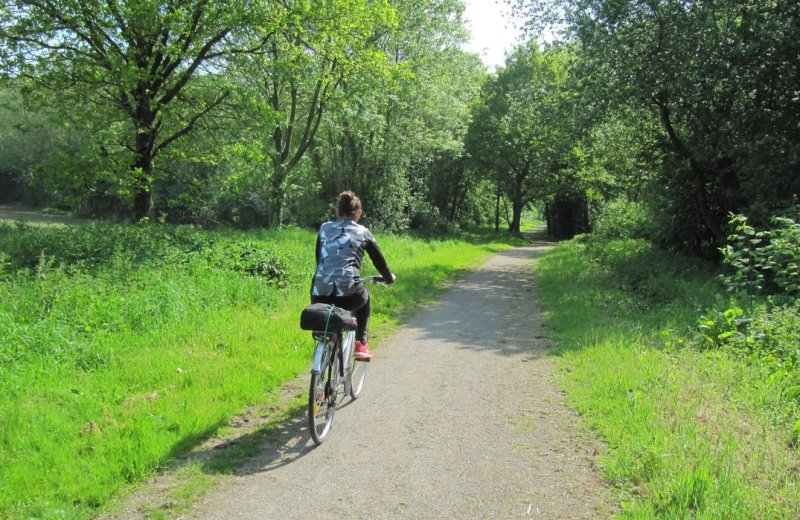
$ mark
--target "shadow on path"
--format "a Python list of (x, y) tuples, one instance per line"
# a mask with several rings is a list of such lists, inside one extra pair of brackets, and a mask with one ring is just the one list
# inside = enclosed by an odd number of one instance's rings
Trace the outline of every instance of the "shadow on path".
[[(529, 245), (506, 250), (491, 257), (484, 266), (458, 282), (435, 302), (414, 315), (402, 329), (414, 336), (418, 347), (472, 349), (487, 351), (502, 356), (517, 356), (523, 361), (536, 359), (549, 353), (549, 345), (541, 328), (541, 319), (534, 299), (535, 287), (532, 263), (546, 252), (554, 242), (536, 233)], [(308, 431), (305, 401), (294, 406), (288, 419), (283, 418), (221, 444), (196, 453), (196, 457), (202, 458), (204, 471), (214, 474), (229, 474), (239, 476), (267, 473), (291, 464), (314, 451), (316, 447), (310, 437)], [(292, 386), (299, 395), (304, 395), (309, 375), (303, 373)], [(405, 273), (403, 279), (426, 278), (433, 266)], [(347, 397), (337, 409), (337, 415), (343, 413), (354, 402)]]

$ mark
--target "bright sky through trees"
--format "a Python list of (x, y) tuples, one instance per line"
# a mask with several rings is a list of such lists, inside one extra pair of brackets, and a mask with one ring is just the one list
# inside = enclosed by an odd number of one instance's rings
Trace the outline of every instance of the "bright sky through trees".
[(517, 25), (511, 20), (509, 6), (501, 0), (463, 0), (466, 7), (465, 18), (472, 37), (465, 46), (466, 50), (479, 54), (486, 65), (491, 71), (505, 62), (505, 54), (513, 48), (520, 31)]

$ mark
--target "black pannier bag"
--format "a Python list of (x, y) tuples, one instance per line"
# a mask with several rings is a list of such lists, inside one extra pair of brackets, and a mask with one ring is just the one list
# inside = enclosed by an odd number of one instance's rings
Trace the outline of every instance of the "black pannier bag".
[(356, 318), (344, 309), (330, 304), (318, 303), (308, 305), (301, 313), (300, 320), (300, 326), (302, 330), (338, 332), (344, 330), (356, 330)]

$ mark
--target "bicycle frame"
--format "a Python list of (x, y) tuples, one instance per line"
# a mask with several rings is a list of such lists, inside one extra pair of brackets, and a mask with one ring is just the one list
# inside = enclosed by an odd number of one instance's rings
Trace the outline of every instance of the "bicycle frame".
[(311, 369), (312, 374), (318, 374), (320, 371), (324, 354), (329, 343), (333, 340), (333, 349), (340, 348), (338, 376), (340, 378), (345, 376), (345, 367), (348, 367), (353, 353), (355, 341), (355, 331), (348, 331), (343, 334), (339, 333), (330, 334), (326, 337), (319, 339), (316, 346)]
[[(351, 330), (344, 332), (314, 332), (314, 337), (317, 342), (315, 347), (311, 370), (311, 380), (309, 390), (309, 403), (308, 414), (311, 437), (317, 445), (321, 444), (329, 433), (337, 406), (347, 394), (353, 399), (357, 399), (362, 391), (368, 363), (358, 361), (354, 359), (355, 341), (355, 331)], [(362, 280), (368, 282), (381, 283), (382, 277), (368, 277)]]

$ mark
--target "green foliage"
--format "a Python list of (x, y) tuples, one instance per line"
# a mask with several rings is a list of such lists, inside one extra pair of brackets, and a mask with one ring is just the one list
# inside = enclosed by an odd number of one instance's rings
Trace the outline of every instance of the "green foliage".
[(255, 276), (284, 288), (289, 282), (291, 270), (283, 258), (262, 242), (218, 240), (194, 226), (138, 225), (121, 225), (108, 222), (93, 222), (82, 226), (60, 227), (36, 226), (19, 222), (14, 224), (0, 223), (0, 246), (4, 253), (9, 269), (17, 270), (22, 269), (36, 270), (58, 265), (74, 270), (94, 270), (114, 264), (122, 259), (133, 264), (145, 263), (154, 265), (185, 264), (192, 262), (206, 262), (215, 267)]
[(280, 287), (285, 287), (289, 282), (290, 270), (284, 261), (277, 256), (275, 252), (262, 244), (252, 241), (241, 241), (233, 243), (218, 243), (211, 254), (214, 263), (220, 267), (260, 277)]
[[(646, 2), (628, 0), (511, 0), (536, 29), (549, 23), (580, 50), (576, 69), (587, 111), (604, 127), (612, 127), (633, 113), (642, 119), (644, 128), (660, 127), (660, 138), (655, 143), (649, 131), (640, 145), (631, 147), (624, 134), (593, 131), (593, 138), (617, 140), (609, 146), (600, 143), (601, 159), (619, 157), (620, 169), (614, 171), (630, 189), (640, 183), (628, 174), (640, 169), (645, 180), (657, 175), (659, 180), (645, 196), (662, 206), (678, 226), (669, 237), (671, 244), (699, 253), (713, 253), (725, 241), (724, 225), (728, 212), (767, 215), (796, 201), (800, 192), (800, 141), (796, 118), (800, 100), (796, 95), (800, 82), (797, 42), (800, 35), (800, 9), (794, 0), (725, 0), (710, 2), (695, 0), (657, 0)], [(641, 159), (640, 168), (627, 169)]]
[[(587, 170), (584, 174), (592, 177), (592, 193), (594, 197), (612, 201), (627, 200), (646, 205), (654, 192), (658, 192), (659, 176), (664, 153), (658, 143), (659, 129), (648, 110), (621, 110), (612, 114), (606, 114), (597, 108), (591, 89), (578, 90), (579, 102), (583, 109), (579, 115), (588, 129), (580, 144), (587, 157), (582, 167)], [(582, 60), (578, 59), (573, 73), (577, 82), (581, 76)]]
[[(307, 153), (315, 144), (318, 130), (330, 109), (340, 107), (345, 103), (339, 91), (341, 86), (366, 74), (382, 77), (387, 71), (386, 58), (374, 33), (389, 32), (395, 21), (395, 10), (386, 1), (343, 0), (330, 3), (298, 1), (268, 9), (278, 17), (287, 9), (293, 21), (276, 31), (274, 27), (260, 23), (246, 29), (250, 47), (259, 51), (234, 55), (229, 64), (232, 74), (237, 77), (237, 112), (243, 113), (245, 126), (238, 131), (238, 141), (228, 147), (234, 155), (251, 160), (253, 164), (245, 166), (253, 171), (256, 182), (266, 186), (267, 223), (272, 226), (282, 226), (285, 206), (292, 187), (307, 171), (303, 163)], [(345, 20), (349, 22), (332, 24), (330, 20)]]
[(733, 307), (720, 312), (716, 312), (709, 316), (702, 316), (697, 322), (698, 327), (707, 346), (713, 348), (719, 347), (735, 338), (746, 343), (752, 343), (755, 339), (747, 333), (750, 331), (748, 326), (752, 320), (743, 317), (744, 312), (741, 308)]
[(784, 382), (786, 386), (780, 394), (772, 399), (780, 404), (776, 408), (783, 411), (779, 414), (782, 421), (794, 417), (800, 412), (800, 349), (797, 344), (797, 339), (800, 335), (800, 304), (796, 300), (792, 305), (770, 307), (758, 306), (746, 314), (741, 308), (733, 307), (721, 312), (717, 311), (701, 317), (698, 321), (698, 329), (706, 347), (731, 349), (755, 364), (765, 368), (768, 372), (771, 380)]
[(430, 233), (446, 233), (448, 229), (448, 225), (445, 219), (440, 215), (439, 208), (421, 200), (416, 200), (410, 211), (410, 216), (409, 227), (414, 230), (418, 230)]
[(146, 262), (167, 264), (176, 262), (185, 263), (193, 256), (207, 248), (211, 242), (206, 234), (194, 226), (147, 226), (121, 225), (98, 221), (80, 226), (48, 227), (17, 222), (12, 224), (0, 221), (0, 249), (6, 253), (12, 269), (37, 269), (44, 261), (77, 269), (97, 267), (112, 262), (114, 258), (123, 257), (134, 263)]
[(655, 217), (649, 206), (642, 202), (632, 202), (624, 198), (617, 198), (605, 203), (593, 223), (593, 232), (600, 236), (611, 239), (618, 238), (642, 239), (655, 240), (658, 233), (655, 227)]
[[(308, 302), (308, 282), (314, 267), (314, 233), (297, 229), (204, 232), (193, 226), (117, 225), (108, 222), (74, 226), (0, 225), (0, 438), (0, 518), (87, 518), (97, 516), (120, 489), (148, 478), (223, 428), (231, 417), (252, 405), (275, 406), (276, 390), (286, 381), (309, 369), (311, 339), (297, 327), (298, 311)], [(390, 288), (372, 287), (374, 348), (390, 326), (414, 311), (420, 303), (435, 297), (439, 284), (471, 267), (483, 256), (508, 246), (504, 236), (474, 234), (448, 238), (379, 237), (383, 252), (402, 282)], [(201, 459), (201, 472), (231, 471), (230, 464), (224, 468)]]
[(460, 0), (414, 0), (398, 3), (352, 0), (323, 3), (304, 0), (239, 4), (194, 1), (187, 3), (141, 1), (125, 6), (50, 0), (32, 6), (12, 1), (0, 16), (0, 74), (10, 78), (0, 96), (0, 123), (0, 197), (67, 208), (88, 216), (128, 216), (133, 206), (137, 219), (243, 227), (289, 224), (315, 225), (329, 217), (328, 204), (343, 189), (356, 189), (369, 207), (370, 224), (377, 229), (396, 230), (408, 228), (411, 205), (431, 203), (452, 222), (472, 187), (465, 183), (451, 199), (448, 182), (433, 183), (442, 174), (438, 160), (463, 157), (462, 138), (469, 121), (469, 107), (486, 72), (478, 57), (459, 49), (466, 36)]
[[(225, 56), (230, 52), (244, 52), (243, 29), (259, 26), (267, 35), (287, 26), (292, 5), (276, 8), (267, 2), (242, 3), (195, 1), (184, 3), (138, 0), (129, 5), (94, 3), (84, 5), (62, 0), (48, 0), (34, 5), (24, 2), (9, 2), (0, 25), (5, 44), (0, 49), (0, 66), (3, 72), (32, 79), (27, 98), (59, 109), (65, 125), (88, 129), (100, 151), (79, 161), (86, 167), (105, 155), (117, 156), (124, 167), (111, 170), (123, 192), (133, 203), (136, 220), (149, 216), (152, 203), (152, 182), (165, 171), (154, 168), (155, 158), (198, 127), (208, 114), (217, 111), (230, 94), (225, 87), (226, 76), (219, 74), (219, 64), (198, 75), (198, 68), (209, 60)], [(89, 176), (80, 171), (63, 172), (63, 183), (91, 191), (96, 168), (89, 168)], [(57, 95), (50, 94), (50, 89), (57, 89)]]
[(627, 295), (626, 302), (631, 307), (644, 306), (643, 310), (657, 304), (664, 304), (680, 300), (689, 289), (688, 285), (696, 281), (697, 273), (704, 269), (709, 270), (709, 266), (657, 248), (649, 241), (642, 239), (608, 239), (591, 235), (581, 237), (586, 244), (586, 254), (597, 263), (598, 272), (602, 274), (606, 283)]
[[(800, 348), (797, 343), (797, 338), (800, 338), (800, 302), (795, 301), (793, 305), (775, 307), (769, 310), (761, 310), (757, 312), (749, 325), (750, 332), (743, 345), (741, 340), (730, 338), (732, 343), (741, 345), (757, 355), (761, 360), (768, 363), (777, 369), (784, 370), (790, 373), (800, 371)], [(788, 399), (794, 399), (800, 406), (800, 386), (796, 386), (789, 390)], [(796, 377), (796, 384), (800, 385), (800, 377)], [(746, 341), (751, 337), (753, 341)]]
[(11, 264), (9, 255), (4, 251), (0, 250), (0, 281), (1, 281), (10, 275), (10, 264)]
[(396, 3), (397, 26), (383, 36), (382, 46), (389, 69), (382, 77), (363, 70), (343, 87), (344, 102), (320, 132), (324, 135), (314, 152), (315, 176), (320, 188), (319, 200), (333, 200), (342, 189), (354, 189), (362, 198), (369, 225), (374, 229), (397, 230), (408, 228), (413, 207), (427, 202), (436, 206), (442, 215), (450, 216), (454, 205), (458, 205), (473, 187), (471, 182), (462, 183), (450, 177), (451, 182), (443, 181), (447, 166), (463, 157), (463, 137), (469, 122), (469, 108), (485, 75), (484, 68), (477, 56), (462, 51), (459, 46), (466, 36), (462, 18), (463, 4), (456, 0), (412, 0)]
[(480, 103), (475, 106), (472, 123), (466, 140), (468, 153), (473, 157), (477, 165), (489, 173), (498, 190), (511, 204), (510, 231), (519, 232), (521, 212), (535, 200), (550, 202), (555, 197), (580, 195), (587, 189), (574, 166), (579, 159), (576, 149), (579, 133), (577, 122), (571, 115), (576, 108), (573, 103), (575, 94), (568, 82), (573, 53), (568, 47), (555, 46), (542, 48), (533, 40), (514, 50), (496, 76), (488, 79), (482, 90)]
[(800, 296), (800, 222), (793, 218), (777, 216), (771, 219), (772, 228), (759, 230), (750, 225), (745, 215), (731, 215), (730, 224), (732, 232), (728, 238), (728, 244), (722, 251), (724, 262), (733, 272), (722, 277), (729, 291), (736, 293), (753, 294), (763, 293), (781, 293), (790, 296)]
[[(796, 393), (799, 372), (797, 365), (756, 354), (747, 349), (705, 348), (692, 326), (701, 308), (707, 308), (724, 298), (724, 290), (706, 264), (659, 250), (639, 240), (606, 240), (584, 237), (579, 241), (561, 243), (536, 266), (537, 282), (548, 327), (560, 345), (559, 356), (563, 384), (583, 423), (600, 437), (602, 471), (620, 496), (621, 518), (794, 518), (800, 514), (800, 497), (796, 492), (800, 477), (794, 469), (800, 461), (796, 449), (798, 411)], [(764, 331), (757, 318), (745, 326), (741, 310), (734, 310), (704, 318), (704, 333), (719, 343), (718, 336), (746, 345), (745, 337), (757, 337)], [(764, 319), (779, 331), (781, 349), (796, 349), (797, 308)], [(644, 283), (664, 289), (638, 290)]]
[[(731, 272), (719, 276), (729, 292), (748, 303), (744, 309), (735, 306), (722, 311), (713, 310), (698, 320), (698, 331), (706, 346), (715, 349), (730, 350), (747, 359), (750, 364), (762, 367), (771, 383), (780, 386), (781, 390), (769, 398), (774, 420), (784, 422), (795, 420), (800, 412), (800, 350), (797, 345), (797, 339), (800, 335), (800, 305), (797, 300), (800, 277), (797, 267), (800, 250), (800, 227), (794, 219), (783, 217), (771, 218), (772, 228), (759, 231), (750, 225), (744, 215), (732, 215), (730, 222), (732, 232), (727, 246), (722, 250), (725, 263)], [(788, 442), (794, 446), (798, 445), (798, 429), (796, 424)], [(765, 302), (757, 297), (772, 293)]]

